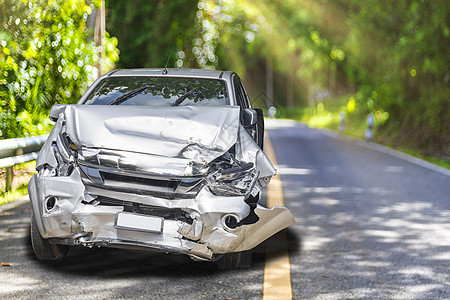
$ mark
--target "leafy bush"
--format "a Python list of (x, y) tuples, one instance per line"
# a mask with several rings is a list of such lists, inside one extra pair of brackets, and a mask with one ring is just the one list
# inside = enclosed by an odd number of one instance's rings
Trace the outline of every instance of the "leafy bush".
[[(97, 47), (92, 39), (93, 29), (88, 29), (87, 22), (94, 9), (100, 7), (101, 1), (68, 0), (40, 1), (36, 0), (0, 0), (0, 138), (11, 138), (46, 133), (52, 125), (47, 122), (47, 110), (55, 103), (76, 103), (85, 90), (99, 74), (94, 66), (102, 51), (101, 47)], [(107, 35), (105, 45), (105, 65), (111, 68), (118, 59), (117, 38), (111, 38)]]

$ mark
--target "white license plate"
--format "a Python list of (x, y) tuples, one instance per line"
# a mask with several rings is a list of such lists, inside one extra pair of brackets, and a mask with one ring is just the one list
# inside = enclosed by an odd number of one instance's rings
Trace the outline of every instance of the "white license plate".
[(142, 231), (156, 233), (161, 233), (163, 229), (163, 223), (164, 219), (160, 217), (142, 215), (124, 212), (121, 212), (116, 215), (115, 227), (118, 229), (132, 230), (137, 231)]

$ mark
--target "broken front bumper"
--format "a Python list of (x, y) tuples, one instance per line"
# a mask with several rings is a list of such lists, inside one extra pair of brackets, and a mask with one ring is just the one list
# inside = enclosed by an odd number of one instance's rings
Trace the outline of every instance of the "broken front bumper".
[[(293, 216), (285, 207), (278, 207), (267, 209), (259, 205), (253, 209), (245, 201), (244, 196), (225, 196), (215, 195), (204, 185), (195, 196), (178, 197), (167, 199), (144, 193), (131, 193), (118, 185), (116, 189), (93, 184), (86, 184), (84, 172), (78, 167), (68, 176), (49, 177), (37, 174), (33, 176), (29, 184), (29, 193), (38, 229), (41, 235), (54, 243), (87, 246), (106, 246), (131, 249), (136, 248), (147, 248), (172, 253), (186, 254), (197, 260), (213, 260), (220, 254), (250, 250), (275, 233), (295, 223)], [(258, 222), (245, 222), (246, 218), (254, 212), (259, 218)]]

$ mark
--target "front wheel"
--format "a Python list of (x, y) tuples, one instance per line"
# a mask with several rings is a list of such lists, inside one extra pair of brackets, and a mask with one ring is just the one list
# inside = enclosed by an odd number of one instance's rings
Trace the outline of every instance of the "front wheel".
[(70, 247), (66, 245), (50, 244), (48, 240), (43, 238), (40, 234), (37, 228), (36, 222), (33, 213), (31, 219), (31, 244), (34, 252), (36, 256), (39, 260), (58, 261), (63, 259), (66, 255)]

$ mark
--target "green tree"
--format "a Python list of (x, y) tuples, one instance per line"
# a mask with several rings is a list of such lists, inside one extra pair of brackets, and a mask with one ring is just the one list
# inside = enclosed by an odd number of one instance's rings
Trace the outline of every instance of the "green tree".
[(109, 12), (107, 26), (108, 30), (118, 37), (121, 54), (118, 66), (130, 68), (135, 67), (164, 67), (170, 55), (169, 67), (191, 67), (195, 65), (195, 58), (192, 52), (192, 41), (196, 29), (195, 22), (197, 6), (197, 1), (192, 0), (150, 1), (141, 0), (131, 1), (110, 0), (105, 2)]
[[(78, 101), (82, 94), (98, 75), (94, 66), (102, 49), (96, 47), (94, 42), (89, 39), (90, 31), (87, 26), (87, 20), (93, 9), (100, 5), (100, 1), (68, 0), (43, 1), (33, 0), (28, 1), (20, 0), (0, 0), (0, 122), (1, 138), (9, 138), (40, 134), (48, 131), (50, 125), (45, 114), (54, 103), (74, 103)], [(117, 39), (107, 36), (105, 45), (106, 63), (110, 67), (118, 60)]]
[(119, 37), (119, 47), (122, 51), (121, 67), (163, 67), (170, 52), (172, 56), (169, 66), (229, 69), (237, 71), (250, 87), (257, 86), (263, 90), (267, 58), (274, 63), (276, 103), (282, 106), (287, 81), (292, 80), (296, 98), (304, 99), (295, 103), (305, 105), (305, 100), (316, 104), (324, 98), (347, 95), (354, 115), (362, 119), (370, 112), (385, 123), (381, 129), (392, 141), (423, 150), (436, 149), (448, 157), (450, 149), (450, 120), (448, 116), (450, 109), (449, 67), (450, 55), (448, 48), (450, 41), (450, 7), (447, 1), (400, 0), (395, 2), (383, 0), (360, 1), (356, 0), (205, 0), (191, 1), (185, 0), (150, 2), (140, 1), (126, 2), (114, 0), (108, 1), (110, 17), (109, 30)]

